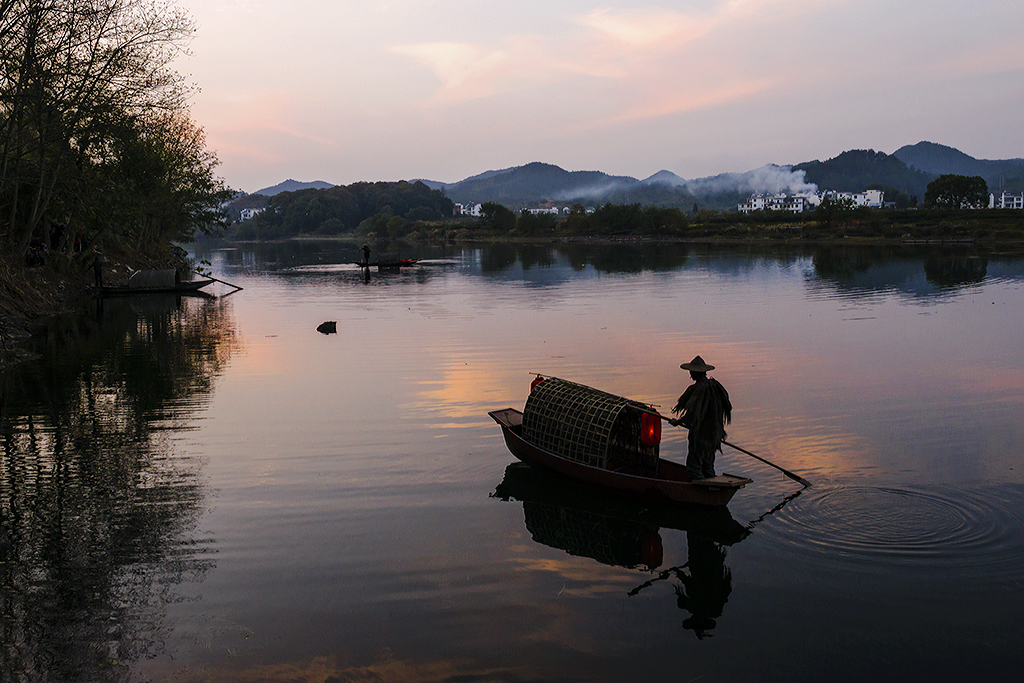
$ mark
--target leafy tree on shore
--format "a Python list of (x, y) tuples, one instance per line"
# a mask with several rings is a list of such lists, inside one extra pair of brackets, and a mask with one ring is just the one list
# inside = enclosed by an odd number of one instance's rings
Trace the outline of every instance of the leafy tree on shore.
[(980, 176), (970, 177), (952, 174), (946, 174), (929, 183), (925, 195), (925, 205), (930, 208), (954, 209), (982, 208), (988, 205), (989, 199), (989, 193), (986, 181)]
[(639, 204), (618, 205), (607, 203), (588, 215), (581, 208), (577, 211), (572, 211), (565, 227), (573, 234), (614, 235), (636, 234), (655, 235), (678, 235), (684, 233), (689, 221), (683, 210), (673, 207), (643, 206)]
[(524, 208), (516, 220), (514, 234), (521, 236), (540, 236), (554, 234), (557, 222), (557, 216), (549, 213), (541, 214), (532, 213)]
[(481, 205), (481, 226), (485, 228), (501, 234), (507, 233), (514, 229), (516, 221), (516, 215), (510, 210), (504, 206), (493, 202), (486, 202)]
[(52, 224), (66, 224), (66, 233), (87, 232), (92, 239), (105, 232), (110, 237), (133, 237), (136, 247), (160, 240), (189, 238), (195, 229), (213, 230), (220, 222), (219, 205), (227, 197), (225, 184), (212, 174), (218, 160), (206, 150), (202, 130), (190, 122), (187, 112), (188, 85), (171, 66), (195, 30), (187, 12), (164, 0), (49, 0), (0, 0), (0, 246), (19, 255), (33, 239), (48, 240)]
[(856, 207), (854, 200), (849, 197), (843, 197), (835, 199), (826, 195), (814, 211), (814, 218), (827, 228), (831, 228), (837, 219), (843, 215), (852, 213)]

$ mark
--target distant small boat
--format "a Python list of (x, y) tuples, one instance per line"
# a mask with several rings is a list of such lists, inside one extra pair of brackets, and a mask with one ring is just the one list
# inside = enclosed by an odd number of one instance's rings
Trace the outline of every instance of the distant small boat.
[(180, 272), (174, 269), (146, 270), (134, 272), (125, 285), (100, 287), (99, 292), (104, 295), (131, 295), (151, 293), (176, 293), (187, 294), (191, 293), (206, 294), (198, 291), (216, 281), (211, 278), (182, 279)]
[(399, 258), (397, 253), (381, 253), (375, 261), (369, 263), (362, 261), (354, 262), (354, 264), (363, 267), (376, 267), (379, 269), (392, 269), (412, 266), (418, 263), (421, 259), (403, 258)]
[(652, 414), (653, 409), (643, 404), (558, 378), (537, 378), (523, 412), (510, 407), (488, 413), (501, 427), (506, 446), (515, 457), (530, 465), (552, 471), (578, 482), (651, 500), (705, 506), (725, 506), (739, 489), (752, 482), (749, 478), (726, 474), (694, 481), (690, 477), (684, 465), (658, 457), (661, 418)]

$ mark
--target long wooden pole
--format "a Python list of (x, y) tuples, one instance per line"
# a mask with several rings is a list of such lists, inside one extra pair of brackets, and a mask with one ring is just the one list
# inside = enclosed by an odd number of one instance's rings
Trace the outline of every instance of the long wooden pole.
[[(810, 487), (811, 483), (807, 480), (784, 468), (771, 462), (764, 458), (755, 454), (750, 451), (724, 440), (721, 442), (728, 446), (752, 457), (780, 471), (788, 477), (800, 483), (806, 487)], [(671, 422), (671, 418), (656, 412), (649, 412), (653, 415), (656, 415), (666, 421)]]
[(811, 483), (807, 480), (745, 449), (724, 440), (721, 442), (760, 461), (780, 471), (788, 477), (800, 483), (806, 487), (810, 487)]
[(235, 291), (239, 291), (243, 289), (243, 287), (224, 281), (209, 275), (206, 275), (207, 278), (234, 288), (235, 288)]

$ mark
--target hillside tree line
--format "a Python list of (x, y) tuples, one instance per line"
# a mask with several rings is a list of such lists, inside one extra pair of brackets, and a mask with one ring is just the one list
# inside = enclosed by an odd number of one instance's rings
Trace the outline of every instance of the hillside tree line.
[(359, 233), (393, 237), (403, 236), (425, 223), (452, 218), (454, 204), (441, 190), (432, 190), (421, 182), (394, 182), (363, 182), (323, 189), (305, 189), (292, 192), (282, 192), (270, 198), (264, 211), (237, 227), (233, 236), (242, 239), (281, 239), (304, 235), (318, 235), (322, 236)]
[(172, 64), (183, 53), (195, 29), (189, 14), (168, 0), (0, 0), (0, 251), (21, 256), (31, 249), (68, 253), (96, 243), (144, 251), (191, 238), (197, 230), (212, 234), (222, 225), (221, 205), (232, 196), (222, 180), (215, 176), (216, 156), (207, 149), (203, 130), (190, 119), (187, 102), (191, 89)]

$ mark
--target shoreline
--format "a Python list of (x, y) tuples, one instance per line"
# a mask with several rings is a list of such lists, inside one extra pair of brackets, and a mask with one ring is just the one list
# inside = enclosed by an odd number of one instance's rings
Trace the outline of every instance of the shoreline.
[[(32, 268), (0, 258), (0, 372), (35, 357), (23, 347), (36, 326), (46, 319), (80, 309), (97, 294), (91, 267), (91, 255), (78, 255), (71, 257), (56, 256), (51, 264)], [(842, 235), (825, 237), (751, 235), (743, 236), (707, 236), (693, 237), (638, 235), (546, 236), (462, 236), (451, 239), (397, 239), (393, 241), (409, 244), (423, 243), (472, 244), (512, 243), (519, 244), (688, 244), (709, 246), (814, 247), (838, 246), (851, 247), (933, 247), (953, 249), (977, 249), (1006, 256), (1024, 256), (1024, 240), (999, 240), (956, 237), (944, 238), (891, 238)], [(167, 253), (157, 257), (126, 253), (104, 253), (105, 261), (104, 278), (108, 284), (123, 284), (134, 270), (153, 268), (190, 268), (186, 252), (180, 247), (170, 244)], [(340, 236), (300, 236), (279, 240), (223, 240), (224, 243), (244, 245), (312, 241), (334, 241), (360, 243), (373, 237)], [(212, 243), (222, 242), (213, 238)]]
[[(0, 372), (32, 359), (36, 356), (25, 348), (25, 344), (31, 337), (35, 328), (48, 319), (82, 309), (87, 303), (98, 295), (92, 268), (93, 252), (79, 254), (50, 254), (48, 264), (30, 267), (19, 261), (11, 262), (9, 257), (0, 258)], [(189, 267), (186, 251), (169, 244), (166, 252), (157, 256), (110, 250), (103, 250), (104, 266), (103, 275), (105, 284), (125, 284), (132, 271), (151, 268), (176, 268)]]

